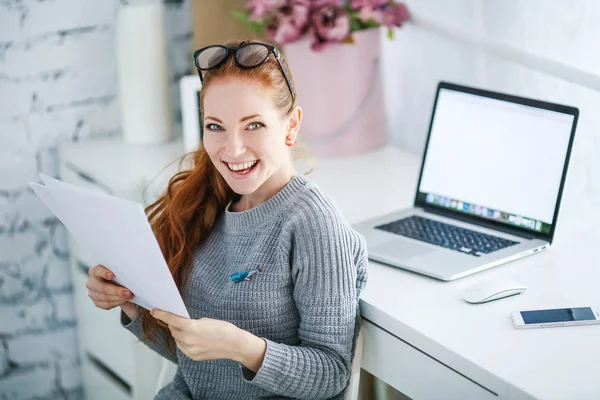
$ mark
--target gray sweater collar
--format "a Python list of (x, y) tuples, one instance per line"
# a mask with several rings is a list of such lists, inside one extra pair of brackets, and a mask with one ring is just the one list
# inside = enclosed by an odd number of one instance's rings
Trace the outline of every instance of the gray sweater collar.
[(285, 186), (276, 194), (264, 203), (249, 210), (238, 212), (234, 212), (230, 211), (231, 202), (228, 204), (223, 214), (223, 222), (220, 228), (226, 232), (231, 232), (242, 231), (256, 226), (278, 214), (282, 210), (283, 206), (298, 196), (309, 182), (307, 178), (302, 175), (295, 175), (286, 186)]

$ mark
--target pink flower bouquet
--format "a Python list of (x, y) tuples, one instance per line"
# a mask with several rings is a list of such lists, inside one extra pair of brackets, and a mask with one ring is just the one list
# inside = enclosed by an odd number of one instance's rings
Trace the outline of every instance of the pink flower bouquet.
[(307, 35), (311, 37), (311, 46), (313, 50), (319, 51), (331, 44), (340, 43), (353, 43), (352, 32), (384, 26), (388, 28), (388, 37), (393, 38), (394, 27), (399, 27), (409, 19), (409, 13), (405, 4), (394, 0), (248, 0), (246, 10), (234, 10), (233, 14), (245, 25), (254, 32), (263, 33), (272, 41), (278, 44), (292, 43)]

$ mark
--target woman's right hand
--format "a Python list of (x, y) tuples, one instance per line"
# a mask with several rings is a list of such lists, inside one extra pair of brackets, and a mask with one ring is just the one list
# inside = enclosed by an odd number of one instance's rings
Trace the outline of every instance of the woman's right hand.
[(92, 300), (96, 307), (106, 310), (109, 310), (117, 306), (122, 306), (128, 303), (134, 297), (130, 290), (111, 282), (114, 277), (113, 272), (101, 265), (96, 265), (89, 269), (89, 277), (86, 286), (88, 290), (88, 295)]

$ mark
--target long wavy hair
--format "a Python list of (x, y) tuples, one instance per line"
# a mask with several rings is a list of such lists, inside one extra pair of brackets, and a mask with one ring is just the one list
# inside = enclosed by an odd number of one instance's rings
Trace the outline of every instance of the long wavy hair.
[[(190, 168), (177, 173), (171, 178), (165, 191), (157, 200), (145, 209), (152, 228), (179, 291), (183, 292), (189, 277), (194, 251), (207, 240), (218, 216), (222, 213), (229, 202), (237, 199), (238, 195), (234, 193), (214, 166), (205, 149), (201, 144), (195, 152), (184, 155), (180, 165), (187, 164)], [(238, 77), (258, 82), (270, 89), (276, 106), (283, 116), (289, 115), (297, 104), (291, 95), (285, 79), (275, 58), (273, 53), (264, 64), (252, 69), (243, 69), (238, 66), (233, 56), (229, 56), (224, 64), (215, 69), (203, 72), (203, 86), (200, 97), (201, 116), (205, 114), (203, 107), (206, 88), (225, 78)], [(168, 328), (150, 316), (148, 310), (140, 308), (144, 334), (143, 340), (148, 340), (159, 344), (157, 337), (160, 330), (165, 333), (169, 350), (175, 354), (175, 344)], [(295, 88), (291, 73), (282, 54), (281, 60), (287, 71), (295, 93)], [(235, 41), (225, 44), (229, 46), (240, 46), (248, 41)]]

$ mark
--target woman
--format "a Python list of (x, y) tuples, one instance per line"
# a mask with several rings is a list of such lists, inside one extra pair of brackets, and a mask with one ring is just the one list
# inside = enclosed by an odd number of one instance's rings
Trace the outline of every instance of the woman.
[(161, 310), (147, 311), (129, 302), (133, 295), (126, 289), (111, 283), (114, 274), (101, 266), (92, 267), (88, 283), (89, 295), (97, 306), (106, 309), (122, 307), (122, 325), (139, 338), (149, 338), (146, 344), (155, 351), (178, 365), (174, 380), (157, 394), (156, 399), (239, 399), (272, 398), (341, 399), (345, 397), (359, 324), (359, 297), (367, 278), (367, 256), (364, 238), (354, 231), (343, 218), (336, 206), (317, 186), (295, 171), (292, 150), (302, 121), (302, 110), (297, 106), (293, 83), (285, 62), (275, 47), (255, 42), (242, 42), (204, 48), (194, 53), (195, 60), (203, 85), (201, 101), (204, 128), (203, 145), (193, 154), (192, 168), (172, 177), (165, 194), (147, 209), (150, 222), (191, 318), (185, 319)]

